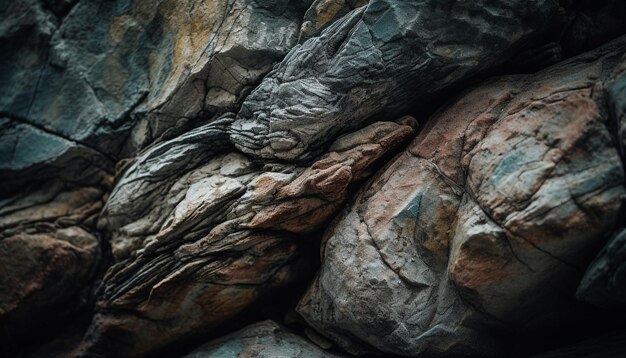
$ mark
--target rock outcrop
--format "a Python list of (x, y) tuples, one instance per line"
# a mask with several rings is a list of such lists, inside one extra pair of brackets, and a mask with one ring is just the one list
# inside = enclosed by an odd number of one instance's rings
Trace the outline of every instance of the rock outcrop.
[(272, 321), (264, 321), (246, 327), (239, 331), (214, 341), (208, 342), (184, 357), (187, 358), (208, 358), (213, 357), (217, 358), (230, 357), (234, 358), (255, 357), (281, 357), (304, 358), (331, 358), (340, 356), (325, 351), (321, 349), (305, 339), (295, 334), (290, 332), (280, 325)]
[[(532, 339), (575, 320), (579, 306), (591, 314), (623, 311), (626, 132), (626, 37), (622, 37), (594, 51), (570, 58), (626, 33), (626, 3), (619, 0), (486, 0), (205, 0), (15, 0), (0, 7), (0, 355), (119, 356), (140, 357), (192, 351), (191, 343), (268, 318), (296, 327), (321, 346), (355, 354), (442, 355), (495, 355), (518, 333)], [(203, 347), (193, 354), (273, 355), (332, 356), (272, 322), (263, 322)], [(295, 303), (311, 328), (293, 310)]]
[(605, 91), (611, 72), (626, 51), (626, 36), (602, 48), (531, 76), (510, 76), (492, 80), (473, 88), (431, 118), (411, 145), (367, 184), (324, 236), (321, 272), (299, 305), (299, 311), (312, 326), (350, 352), (363, 353), (370, 346), (382, 352), (411, 356), (426, 354), (494, 354), (490, 331), (497, 329), (526, 330), (553, 327), (567, 323), (569, 302), (566, 297), (573, 297), (578, 278), (593, 252), (603, 243), (603, 238), (619, 219), (620, 206), (626, 194), (624, 172), (615, 141), (611, 139)]
[[(59, 172), (73, 169), (73, 162), (61, 159), (70, 155), (89, 160), (92, 151), (100, 152), (113, 161), (132, 154), (162, 136), (169, 137), (208, 121), (222, 113), (237, 109), (245, 96), (297, 41), (301, 18), (307, 4), (287, 1), (215, 0), (198, 3), (194, 1), (139, 1), (121, 0), (108, 3), (81, 0), (56, 11), (56, 6), (48, 7), (44, 1), (20, 0), (1, 7), (3, 22), (0, 32), (0, 85), (1, 155), (0, 168), (5, 186), (16, 182), (5, 183), (4, 178), (10, 176), (24, 177), (45, 168)], [(40, 150), (32, 151), (33, 139), (39, 143)]]
[(411, 1), (373, 0), (368, 6), (355, 9), (325, 29), (320, 35), (294, 47), (284, 59), (245, 100), (229, 132), (231, 142), (241, 151), (261, 158), (295, 161), (306, 161), (322, 153), (329, 140), (346, 131), (363, 126), (367, 121), (378, 116), (400, 115), (410, 107), (425, 103), (451, 86), (509, 59), (522, 44), (546, 30), (557, 15), (558, 9), (556, 2), (547, 0), (517, 1), (466, 2), (431, 0)]
[[(391, 153), (411, 136), (417, 123), (411, 118), (402, 118), (399, 123), (379, 122), (340, 138), (330, 147), (331, 151), (308, 167), (277, 163), (260, 163), (247, 156), (233, 152), (207, 158), (196, 166), (184, 161), (186, 173), (167, 166), (185, 157), (197, 157), (200, 161), (204, 140), (195, 132), (162, 144), (158, 162), (151, 162), (151, 168), (174, 171), (176, 181), (170, 183), (161, 176), (159, 193), (147, 199), (124, 189), (123, 182), (118, 183), (101, 214), (99, 228), (112, 234), (111, 245), (117, 263), (107, 272), (97, 306), (98, 310), (83, 349), (88, 355), (103, 349), (110, 353), (113, 346), (117, 355), (143, 355), (191, 333), (211, 330), (235, 315), (272, 289), (286, 285), (301, 277), (307, 264), (304, 255), (306, 235), (320, 228), (335, 212), (344, 200), (351, 184), (360, 181), (370, 174), (378, 160)], [(159, 177), (153, 174), (145, 176), (134, 166), (123, 181), (149, 181)], [(186, 149), (199, 145), (192, 154)]]

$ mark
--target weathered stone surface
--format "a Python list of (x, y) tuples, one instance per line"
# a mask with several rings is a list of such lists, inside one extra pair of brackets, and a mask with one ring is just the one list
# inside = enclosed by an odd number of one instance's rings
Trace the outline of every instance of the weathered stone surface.
[(623, 307), (626, 303), (626, 230), (622, 230), (612, 238), (602, 250), (588, 268), (581, 282), (577, 292), (577, 297), (582, 300), (595, 304), (602, 307)]
[(425, 102), (448, 87), (481, 71), (507, 60), (524, 41), (546, 29), (559, 10), (555, 1), (517, 1), (464, 2), (433, 0), (411, 1), (373, 0), (366, 6), (352, 11), (325, 29), (322, 34), (294, 47), (285, 58), (246, 99), (229, 133), (231, 141), (241, 151), (264, 159), (308, 160), (323, 152), (326, 145), (339, 133), (362, 126), (374, 116), (402, 113), (410, 106)]
[(272, 321), (264, 321), (246, 327), (241, 330), (219, 339), (208, 343), (202, 346), (185, 356), (187, 358), (209, 358), (211, 357), (220, 358), (268, 357), (315, 358), (338, 357), (338, 355), (332, 354), (321, 349), (309, 341), (297, 335), (290, 332), (280, 325)]
[(607, 93), (609, 104), (609, 108), (614, 122), (612, 123), (617, 129), (618, 139), (620, 146), (622, 157), (626, 162), (626, 56), (620, 60), (620, 65), (618, 65), (611, 77), (610, 82), (607, 88)]
[(493, 354), (491, 329), (544, 329), (566, 323), (568, 316), (567, 296), (573, 297), (579, 275), (608, 230), (614, 226), (625, 195), (624, 172), (616, 146), (609, 133), (605, 92), (609, 76), (626, 49), (626, 36), (602, 48), (530, 76), (511, 76), (495, 79), (474, 88), (431, 118), (412, 144), (358, 193), (352, 204), (326, 232), (322, 252), (323, 263), (319, 275), (299, 305), (299, 311), (312, 326), (350, 352), (364, 352), (364, 343), (383, 352), (411, 356), (423, 354)]
[[(403, 118), (400, 123), (378, 122), (337, 140), (326, 154), (308, 167), (276, 163), (260, 163), (244, 155), (234, 152), (214, 156), (205, 146), (210, 145), (201, 129), (164, 143), (147, 152), (117, 185), (101, 214), (99, 227), (112, 235), (111, 246), (118, 263), (107, 272), (98, 304), (98, 311), (82, 350), (86, 355), (105, 350), (110, 354), (137, 356), (151, 352), (187, 334), (213, 329), (248, 306), (269, 290), (292, 282), (303, 274), (305, 239), (300, 234), (311, 233), (327, 221), (345, 199), (350, 184), (366, 178), (377, 160), (390, 153), (410, 137), (416, 124), (412, 118)], [(136, 196), (135, 184), (150, 187), (148, 197)], [(158, 175), (166, 171), (170, 177)]]
[(45, 319), (50, 325), (56, 320), (71, 316), (84, 306), (84, 299), (90, 295), (89, 290), (102, 256), (99, 236), (95, 231), (95, 220), (103, 204), (103, 198), (106, 185), (68, 189), (63, 182), (57, 181), (43, 186), (38, 190), (34, 190), (27, 196), (15, 195), (0, 202), (0, 339), (3, 343), (0, 349), (0, 354), (9, 354), (14, 343), (25, 342), (27, 332), (34, 332), (29, 341), (38, 340), (37, 334), (43, 334), (54, 326), (32, 325)]
[[(10, 172), (31, 168), (33, 172), (43, 165), (54, 168), (56, 164), (48, 164), (66, 152), (88, 147), (112, 157), (131, 154), (160, 136), (178, 134), (183, 128), (196, 126), (225, 111), (237, 109), (244, 97), (271, 68), (296, 43), (301, 18), (307, 4), (287, 1), (215, 0), (198, 3), (194, 1), (141, 1), (121, 0), (113, 2), (81, 1), (71, 8), (74, 1), (50, 3), (32, 0), (20, 0), (8, 3), (0, 9), (3, 20), (0, 33), (0, 116), (6, 118), (0, 128), (1, 154), (3, 158), (1, 169)], [(33, 146), (29, 140), (36, 135), (41, 145), (41, 150), (17, 151), (11, 148)]]
[(584, 0), (566, 0), (559, 3), (565, 7), (566, 24), (564, 25), (560, 40), (565, 55), (569, 57), (597, 47), (625, 33), (626, 33), (626, 24), (623, 20), (626, 16), (626, 3), (620, 0), (600, 0), (596, 1)]

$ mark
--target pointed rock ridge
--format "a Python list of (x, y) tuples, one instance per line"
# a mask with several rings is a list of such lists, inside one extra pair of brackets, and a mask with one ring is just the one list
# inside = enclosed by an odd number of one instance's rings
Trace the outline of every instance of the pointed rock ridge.
[(234, 358), (255, 357), (279, 357), (302, 358), (337, 358), (341, 356), (324, 351), (309, 341), (291, 332), (282, 326), (272, 321), (264, 321), (250, 325), (238, 331), (219, 339), (207, 343), (185, 356), (185, 358), (215, 358), (230, 357)]
[(323, 238), (321, 270), (297, 308), (311, 326), (353, 354), (374, 350), (407, 356), (464, 354), (495, 355), (499, 348), (494, 333), (503, 334), (503, 329), (536, 331), (565, 324), (570, 317), (576, 285), (589, 259), (616, 223), (626, 193), (623, 168), (615, 142), (610, 136), (606, 92), (611, 73), (626, 51), (626, 37), (533, 75), (509, 76), (490, 80), (463, 94), (430, 119), (407, 150), (396, 157), (367, 184), (327, 230)]
[[(245, 97), (297, 41), (300, 22), (307, 6), (303, 3), (284, 0), (260, 1), (255, 0), (163, 1), (116, 0), (112, 2), (80, 1), (74, 5), (34, 0), (19, 0), (2, 7), (2, 18), (7, 20), (0, 29), (0, 117), (3, 123), (0, 127), (0, 157), (2, 179), (19, 176), (24, 179), (23, 171), (36, 172), (43, 166), (53, 173), (63, 172), (66, 168), (57, 166), (58, 158), (68, 152), (86, 151), (84, 161), (92, 156), (87, 147), (115, 159), (130, 156), (162, 136), (171, 137), (216, 118), (224, 112), (237, 110)], [(18, 150), (31, 146), (36, 136), (40, 150)], [(55, 16), (58, 11), (69, 11), (63, 18)]]
[(287, 285), (309, 272), (307, 254), (312, 243), (306, 237), (327, 223), (344, 201), (350, 188), (370, 175), (381, 158), (391, 155), (412, 137), (417, 124), (413, 118), (405, 117), (396, 122), (376, 122), (360, 130), (337, 139), (326, 154), (308, 166), (268, 162), (262, 163), (238, 152), (213, 153), (216, 141), (205, 128), (199, 128), (153, 148), (141, 157), (138, 165), (131, 166), (114, 190), (100, 216), (99, 228), (111, 235), (111, 247), (117, 263), (108, 270), (100, 290), (96, 316), (78, 354), (90, 355), (100, 353), (136, 356), (154, 352), (184, 336), (211, 330), (235, 315), (275, 288)]

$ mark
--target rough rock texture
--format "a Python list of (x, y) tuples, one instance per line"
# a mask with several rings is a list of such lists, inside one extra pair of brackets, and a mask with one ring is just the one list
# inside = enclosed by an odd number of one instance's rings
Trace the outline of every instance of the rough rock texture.
[(229, 132), (231, 141), (241, 151), (264, 159), (308, 160), (322, 152), (329, 141), (339, 133), (362, 126), (374, 116), (398, 114), (410, 107), (422, 103), (452, 85), (496, 64), (506, 61), (524, 41), (546, 29), (557, 14), (557, 2), (547, 0), (468, 2), (429, 0), (414, 1), (374, 0), (367, 6), (354, 10), (324, 30), (322, 34), (294, 47), (286, 57), (246, 99)]
[(625, 193), (624, 172), (615, 143), (610, 136), (605, 92), (611, 72), (626, 50), (626, 36), (609, 45), (533, 75), (496, 78), (473, 89), (432, 117), (411, 145), (360, 191), (353, 202), (325, 234), (321, 272), (299, 305), (299, 311), (312, 326), (350, 352), (362, 352), (364, 343), (386, 353), (416, 356), (425, 353), (493, 354), (489, 329), (544, 329), (564, 323), (569, 314), (567, 297), (573, 297), (578, 278), (592, 254), (603, 242), (603, 237), (616, 222)]
[(90, 295), (88, 291), (99, 267), (102, 255), (99, 235), (95, 230), (95, 221), (102, 206), (107, 184), (68, 189), (64, 183), (56, 181), (31, 192), (27, 197), (19, 195), (0, 201), (0, 341), (4, 342), (0, 348), (0, 354), (10, 354), (15, 338), (26, 332), (32, 332), (31, 342), (37, 340), (37, 335), (52, 327), (31, 325), (39, 320), (52, 324), (57, 320), (70, 317), (80, 310)]
[(588, 268), (581, 282), (577, 292), (577, 297), (582, 300), (604, 307), (623, 307), (626, 303), (626, 228), (613, 237), (602, 250), (597, 257)]
[[(0, 51), (0, 118), (0, 170), (3, 178), (10, 175), (21, 176), (40, 170), (41, 166), (64, 169), (73, 163), (59, 157), (78, 156), (86, 160), (92, 155), (85, 147), (109, 156), (132, 153), (162, 135), (171, 136), (186, 127), (197, 125), (223, 112), (236, 109), (250, 90), (296, 42), (301, 18), (307, 4), (285, 0), (267, 1), (245, 0), (175, 1), (142, 1), (120, 0), (112, 2), (80, 1), (72, 7), (73, 1), (47, 6), (46, 1), (18, 0), (1, 6)], [(40, 150), (33, 150), (32, 140), (38, 140)]]
[[(416, 124), (412, 118), (402, 118), (400, 123), (378, 122), (356, 132), (339, 138), (330, 148), (330, 152), (307, 167), (284, 164), (259, 163), (239, 153), (229, 153), (211, 157), (211, 151), (206, 151), (205, 161), (195, 164), (183, 163), (186, 171), (176, 171), (176, 181), (169, 182), (153, 172), (144, 177), (143, 166), (131, 167), (113, 192), (101, 214), (99, 227), (112, 235), (111, 244), (117, 263), (107, 272), (98, 303), (98, 311), (83, 349), (88, 354), (105, 349), (109, 354), (113, 348), (118, 355), (141, 355), (159, 348), (189, 333), (200, 330), (210, 330), (241, 311), (271, 289), (286, 285), (301, 276), (305, 238), (301, 235), (313, 232), (326, 222), (344, 200), (350, 184), (367, 176), (377, 160), (390, 153), (410, 137)], [(168, 166), (183, 157), (201, 160), (205, 142), (199, 131), (193, 131), (186, 135), (164, 143), (155, 149), (159, 153), (157, 162), (149, 161), (154, 153), (148, 153), (140, 161), (160, 170), (178, 170)], [(160, 178), (157, 195), (142, 198), (127, 190), (124, 183), (148, 181)]]
[[(355, 191), (413, 138), (418, 124), (408, 113), (425, 119), (445, 99), (492, 74), (533, 72), (626, 32), (626, 2), (618, 0), (303, 0), (19, 0), (0, 3), (0, 356), (46, 355), (137, 356), (166, 354), (209, 334), (261, 319), (254, 310), (275, 309), (273, 298), (294, 303), (316, 269), (319, 240), (325, 229), (324, 266), (299, 308), (317, 330), (350, 352), (491, 354), (498, 351), (494, 333), (544, 332), (566, 316), (588, 263), (620, 224), (626, 147), (626, 60), (624, 38), (605, 48), (532, 76), (520, 75), (491, 80), (448, 103), (430, 121), (409, 149), (393, 160), (354, 198)], [(578, 295), (597, 304), (621, 301), (621, 238), (617, 235), (589, 269)], [(333, 344), (309, 327), (299, 327), (321, 347)]]
[(338, 355), (332, 354), (321, 349), (305, 339), (297, 335), (290, 332), (280, 325), (272, 321), (264, 321), (246, 327), (239, 331), (214, 341), (208, 342), (184, 357), (189, 358), (233, 358), (256, 357), (262, 358), (268, 357), (315, 358), (338, 357)]

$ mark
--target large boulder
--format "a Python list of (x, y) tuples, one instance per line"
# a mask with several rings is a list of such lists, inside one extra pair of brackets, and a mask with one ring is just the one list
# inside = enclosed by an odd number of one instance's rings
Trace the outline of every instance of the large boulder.
[(561, 326), (573, 317), (571, 309), (578, 278), (619, 218), (620, 207), (626, 194), (624, 172), (615, 141), (610, 136), (606, 92), (609, 76), (626, 50), (626, 36), (606, 46), (533, 75), (508, 76), (485, 82), (446, 106), (429, 120), (413, 143), (370, 181), (327, 231), (323, 239), (321, 271), (297, 309), (314, 328), (350, 352), (361, 353), (374, 349), (387, 353), (414, 356), (425, 354), (494, 354), (498, 348), (494, 339), (503, 329), (529, 331)]
[(264, 321), (246, 327), (236, 332), (216, 340), (206, 343), (189, 354), (184, 358), (240, 358), (249, 357), (270, 358), (279, 357), (302, 358), (331, 358), (340, 356), (325, 351), (321, 349), (305, 339), (289, 331), (280, 325), (272, 321)]
[[(403, 118), (399, 123), (379, 122), (340, 138), (331, 146), (327, 154), (308, 166), (279, 163), (261, 163), (235, 151), (215, 156), (211, 151), (202, 152), (204, 147), (213, 144), (196, 131), (157, 146), (158, 160), (142, 162), (161, 172), (172, 171), (177, 180), (148, 202), (118, 185), (101, 213), (99, 228), (111, 234), (111, 245), (117, 264), (110, 268), (104, 280), (91, 328), (79, 353), (136, 356), (155, 351), (183, 337), (212, 330), (276, 288), (284, 286), (306, 275), (311, 242), (306, 237), (328, 221), (345, 199), (352, 185), (369, 176), (379, 160), (389, 155), (412, 135), (416, 124), (412, 118)], [(155, 180), (163, 180), (163, 176), (149, 175), (139, 171), (126, 173), (140, 183)], [(200, 161), (192, 165), (187, 162), (182, 172), (178, 166), (169, 165), (183, 159)]]

